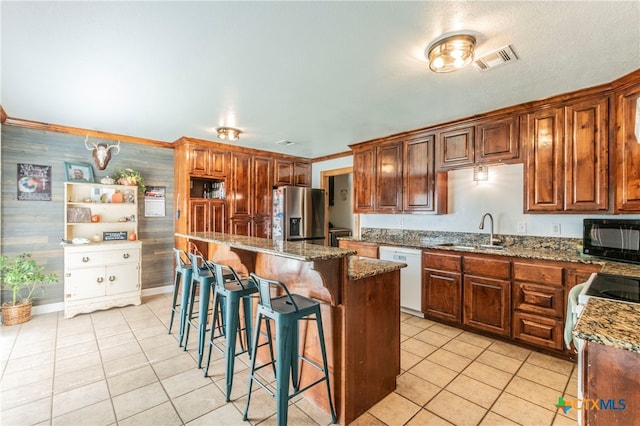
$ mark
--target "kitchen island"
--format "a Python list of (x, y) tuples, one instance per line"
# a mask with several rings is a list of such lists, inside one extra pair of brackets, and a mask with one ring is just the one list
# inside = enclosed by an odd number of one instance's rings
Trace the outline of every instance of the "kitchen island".
[[(339, 423), (349, 424), (396, 388), (396, 377), (400, 372), (400, 269), (406, 264), (358, 257), (354, 251), (297, 242), (276, 241), (268, 239), (210, 232), (175, 233), (178, 239), (207, 244), (208, 258), (217, 262), (228, 264), (243, 273), (253, 272), (261, 276), (277, 279), (285, 283), (291, 292), (320, 300), (333, 398)], [(322, 364), (315, 327), (301, 328), (301, 354), (317, 363)], [(329, 409), (325, 387), (315, 386), (302, 394), (328, 413)], [(301, 387), (316, 380), (320, 374), (316, 369), (302, 367)]]

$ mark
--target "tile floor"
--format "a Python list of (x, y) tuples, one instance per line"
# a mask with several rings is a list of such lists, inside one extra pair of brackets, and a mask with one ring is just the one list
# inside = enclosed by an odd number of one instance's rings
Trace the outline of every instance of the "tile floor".
[[(166, 326), (169, 316), (170, 294), (145, 297), (143, 305), (118, 308), (64, 319), (61, 312), (36, 316), (22, 326), (0, 327), (0, 425), (170, 425), (275, 424), (275, 401), (262, 390), (253, 393), (248, 423), (242, 421), (247, 385), (247, 358), (239, 358), (231, 403), (225, 403), (223, 358), (215, 353), (208, 379), (196, 366), (193, 341), (187, 353), (178, 347), (175, 333), (168, 336)], [(576, 369), (573, 363), (402, 313), (401, 373), (395, 391), (355, 421), (353, 425), (576, 425), (575, 410), (570, 410), (567, 416), (553, 406), (561, 395), (574, 400), (576, 392)], [(330, 417), (299, 396), (289, 408), (289, 425), (330, 425)]]

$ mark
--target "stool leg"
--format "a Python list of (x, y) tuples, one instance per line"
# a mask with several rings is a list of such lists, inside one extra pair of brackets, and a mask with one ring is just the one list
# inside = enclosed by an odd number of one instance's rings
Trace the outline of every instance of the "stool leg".
[(235, 361), (236, 337), (237, 337), (239, 316), (239, 303), (240, 301), (237, 296), (232, 294), (227, 297), (228, 303), (226, 307), (226, 322), (225, 326), (227, 342), (225, 347), (226, 367), (226, 401), (229, 402), (233, 379), (233, 372)]
[(209, 348), (204, 375), (206, 378), (208, 375), (208, 369), (210, 364), (211, 354), (214, 344), (215, 333), (215, 329), (217, 321), (218, 313), (218, 308), (220, 301), (219, 295), (214, 289), (213, 303), (214, 307), (212, 317), (212, 328), (210, 334), (209, 344)]
[(168, 329), (168, 334), (171, 334), (174, 317), (176, 310), (176, 303), (180, 284), (181, 280), (181, 275), (182, 275), (180, 271), (176, 270), (175, 274), (174, 287), (172, 301), (172, 306), (169, 326)]
[[(253, 380), (257, 354), (258, 342), (260, 333), (260, 329), (262, 317), (258, 311), (256, 318), (256, 326), (253, 337), (252, 353), (250, 358), (251, 362), (249, 374), (249, 379), (247, 399), (243, 416), (243, 420), (246, 421), (248, 417), (248, 411), (251, 397)], [(272, 358), (273, 360), (273, 352), (271, 351)], [(270, 336), (269, 341), (270, 343)], [(267, 322), (268, 325), (268, 319)]]
[(192, 279), (191, 270), (189, 269), (184, 272), (182, 278), (182, 282), (183, 282), (181, 294), (181, 299), (179, 325), (179, 346), (181, 347), (183, 342), (186, 317), (188, 313), (187, 309), (189, 301), (189, 295), (191, 292), (191, 283)]
[(292, 323), (284, 321), (276, 320), (276, 392), (277, 422), (279, 426), (287, 426), (289, 394), (289, 377), (291, 373), (292, 335)]
[(201, 368), (206, 334), (206, 330), (208, 319), (208, 309), (211, 287), (209, 280), (203, 280), (200, 284), (199, 301), (199, 322), (198, 326), (199, 331), (198, 344), (198, 360), (197, 364), (198, 368)]
[(323, 363), (323, 366), (325, 377), (327, 387), (328, 397), (332, 418), (332, 423), (336, 423), (337, 419), (335, 411), (332, 400), (330, 387), (328, 366), (323, 329), (320, 312), (320, 308), (318, 308), (318, 312), (315, 314), (318, 331), (318, 336), (320, 340), (320, 345)]
[(251, 297), (242, 297), (244, 314), (245, 330), (245, 338), (247, 346), (247, 351), (250, 357), (252, 354), (252, 345), (251, 341), (252, 337), (251, 330), (252, 332), (252, 301)]
[(185, 319), (185, 329), (186, 327), (185, 336), (183, 350), (187, 352), (187, 347), (190, 329), (190, 323), (192, 319), (193, 315), (193, 309), (195, 302), (195, 296), (197, 285), (192, 278), (191, 285), (191, 290), (188, 305), (187, 319)]
[(292, 335), (291, 354), (291, 370), (292, 384), (296, 393), (299, 389), (299, 361), (298, 357), (299, 343), (299, 322), (296, 320), (292, 326), (293, 330), (291, 334)]

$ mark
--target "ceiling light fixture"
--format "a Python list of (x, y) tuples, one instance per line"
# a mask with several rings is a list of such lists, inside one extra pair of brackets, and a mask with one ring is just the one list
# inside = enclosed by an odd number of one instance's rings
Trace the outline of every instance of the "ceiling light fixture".
[(472, 62), (474, 58), (474, 52), (476, 41), (474, 36), (466, 34), (459, 34), (446, 37), (431, 44), (426, 53), (427, 58), (429, 61), (429, 66), (432, 71), (440, 73), (452, 72), (463, 68)]
[(220, 127), (215, 130), (217, 130), (217, 134), (219, 139), (224, 140), (234, 141), (239, 139), (239, 135), (242, 133), (239, 129), (228, 127)]

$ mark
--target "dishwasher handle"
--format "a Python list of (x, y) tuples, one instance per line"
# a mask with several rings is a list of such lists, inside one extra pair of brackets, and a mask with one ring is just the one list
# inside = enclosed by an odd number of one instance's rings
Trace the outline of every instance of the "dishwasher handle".
[(401, 255), (395, 254), (393, 256), (393, 260), (406, 261), (407, 259), (405, 255)]

